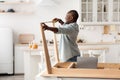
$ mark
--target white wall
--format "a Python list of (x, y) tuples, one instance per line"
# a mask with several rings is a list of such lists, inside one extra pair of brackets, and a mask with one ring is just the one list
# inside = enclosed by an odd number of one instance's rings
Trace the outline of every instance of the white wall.
[(100, 42), (101, 41), (103, 36), (102, 35), (103, 31), (103, 27), (101, 26), (95, 25), (97, 26), (86, 26), (82, 27), (85, 29), (80, 29), (78, 38), (84, 39), (85, 42)]
[[(0, 14), (0, 27), (9, 27), (13, 29), (14, 35), (14, 43), (17, 43), (18, 41), (18, 35), (22, 33), (31, 33), (35, 34), (35, 39), (38, 43), (39, 42), (41, 38), (40, 31), (40, 22), (47, 21), (49, 21), (56, 17), (60, 18), (64, 20), (64, 18), (67, 12), (68, 11), (72, 9), (74, 9), (78, 11), (79, 13), (79, 0), (54, 0), (58, 2), (57, 3), (56, 6), (42, 6), (39, 4), (40, 5), (30, 4), (24, 4), (18, 5), (14, 4), (10, 5), (11, 4), (5, 5), (0, 5), (1, 9), (3, 9), (7, 11), (8, 8), (12, 8), (16, 10), (16, 12), (34, 12), (31, 14), (32, 13), (26, 14), (18, 14), (20, 13), (16, 14)], [(93, 26), (96, 28), (92, 30), (87, 29), (83, 30), (80, 30), (80, 32), (78, 37), (82, 37), (88, 42), (96, 42), (100, 41), (103, 36), (102, 37), (103, 27), (99, 26)], [(51, 32), (46, 31), (47, 35), (47, 39), (51, 40)], [(38, 0), (30, 0), (34, 2), (40, 1)], [(79, 24), (79, 19), (78, 22)]]
[[(46, 6), (34, 5), (28, 4), (18, 5), (12, 4), (14, 5), (2, 5), (3, 8), (7, 10), (8, 8), (12, 8), (19, 12), (19, 11), (23, 12), (21, 11), (34, 11), (34, 13), (32, 14), (0, 14), (0, 27), (9, 27), (13, 29), (14, 35), (14, 43), (17, 43), (18, 41), (18, 35), (21, 33), (31, 33), (35, 34), (36, 41), (39, 41), (41, 37), (40, 34), (39, 28), (40, 26), (39, 27), (40, 22), (46, 21), (50, 21), (52, 19), (56, 17), (61, 18), (64, 20), (64, 19), (66, 12), (72, 9), (80, 10), (79, 9), (79, 0), (56, 0), (60, 3), (57, 3), (57, 6)], [(36, 1), (38, 0), (34, 0), (32, 1)], [(52, 35), (47, 36), (49, 37)]]

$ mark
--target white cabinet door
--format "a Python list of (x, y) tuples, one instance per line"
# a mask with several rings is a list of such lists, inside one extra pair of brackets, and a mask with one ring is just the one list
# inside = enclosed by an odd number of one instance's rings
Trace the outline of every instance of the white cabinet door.
[[(24, 72), (25, 72), (25, 75), (24, 75), (24, 80), (35, 80), (35, 77), (37, 74), (40, 73), (41, 69), (39, 68), (39, 62), (41, 65), (40, 66), (43, 64), (43, 62), (41, 62), (41, 60), (43, 57), (41, 54), (43, 54), (43, 53), (41, 53), (41, 51), (40, 50), (32, 50), (30, 51), (29, 49), (28, 51), (24, 51)], [(41, 63), (42, 63), (42, 64)]]
[(80, 8), (82, 9), (80, 9), (81, 17), (80, 21), (83, 22), (93, 22), (93, 0), (81, 0)]
[(120, 22), (120, 0), (81, 0), (80, 3), (80, 17), (81, 15), (80, 20), (81, 24), (85, 25), (83, 24), (86, 24), (87, 25), (91, 23), (96, 24), (101, 24), (102, 21), (102, 24), (110, 24), (114, 23), (115, 24), (120, 24), (117, 22)]
[(81, 0), (80, 9), (81, 7), (80, 11), (81, 15), (81, 22), (108, 22), (109, 12), (109, 0)]
[(109, 51), (106, 55), (106, 62), (111, 63), (119, 63), (119, 45), (109, 45)]
[(25, 45), (15, 45), (15, 56), (14, 54), (15, 58), (15, 61), (14, 59), (15, 65), (14, 63), (15, 69), (14, 67), (15, 70), (15, 72), (14, 70), (15, 74), (24, 74), (24, 51), (26, 47), (27, 49), (27, 46)]
[(106, 54), (108, 54), (108, 50), (109, 50), (108, 46), (104, 45), (100, 46), (101, 45), (85, 45), (83, 46), (79, 46), (80, 50), (81, 57), (97, 57), (98, 59), (98, 63), (102, 63), (106, 62)]
[(112, 14), (112, 18), (113, 16), (112, 21), (115, 22), (120, 22), (120, 0), (113, 0), (112, 6), (113, 4)]
[[(105, 62), (108, 63), (120, 63), (120, 49), (119, 51), (120, 45), (116, 44), (112, 44), (110, 45), (87, 45), (79, 46), (79, 48), (83, 49), (87, 49), (91, 48), (89, 49), (93, 48), (97, 48), (95, 49), (100, 48), (108, 48), (108, 50), (106, 50), (105, 54), (104, 58), (105, 56)], [(80, 51), (82, 51), (81, 49)]]

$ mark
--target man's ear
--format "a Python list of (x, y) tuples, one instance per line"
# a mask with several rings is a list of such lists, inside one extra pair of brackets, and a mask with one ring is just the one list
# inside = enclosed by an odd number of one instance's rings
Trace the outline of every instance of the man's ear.
[(73, 16), (70, 16), (70, 20), (73, 20)]

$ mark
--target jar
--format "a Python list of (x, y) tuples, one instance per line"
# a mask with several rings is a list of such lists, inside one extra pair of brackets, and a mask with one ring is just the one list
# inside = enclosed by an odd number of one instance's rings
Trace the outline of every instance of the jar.
[(35, 42), (32, 46), (32, 49), (37, 49), (38, 47), (38, 46)]

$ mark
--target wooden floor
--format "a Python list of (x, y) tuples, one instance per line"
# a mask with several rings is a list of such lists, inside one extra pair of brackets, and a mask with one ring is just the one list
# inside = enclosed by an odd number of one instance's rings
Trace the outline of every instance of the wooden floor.
[(8, 76), (4, 75), (5, 76), (0, 76), (0, 80), (24, 80), (24, 75), (12, 75)]

